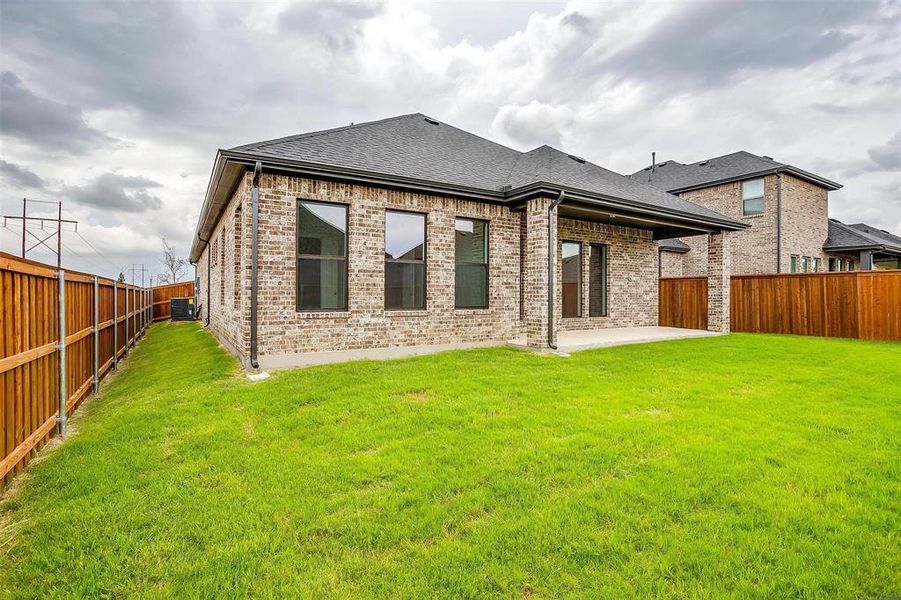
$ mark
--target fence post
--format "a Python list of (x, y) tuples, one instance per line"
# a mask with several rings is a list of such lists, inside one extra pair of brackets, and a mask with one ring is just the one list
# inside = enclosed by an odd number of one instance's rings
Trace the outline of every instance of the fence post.
[(59, 412), (58, 421), (60, 434), (64, 435), (66, 431), (67, 421), (67, 409), (66, 360), (66, 323), (65, 319), (66, 307), (65, 275), (63, 270), (59, 268), (58, 272), (59, 340)]
[(94, 328), (93, 361), (93, 392), (96, 394), (99, 388), (99, 339), (100, 335), (99, 322), (99, 283), (97, 275), (93, 276), (93, 296), (94, 301), (93, 306)]
[(124, 351), (123, 358), (127, 357), (130, 344), (129, 329), (129, 309), (128, 286), (127, 282), (124, 286), (125, 296), (125, 338)]
[(117, 299), (118, 295), (118, 281), (114, 281), (113, 290), (113, 358), (112, 367), (115, 371), (117, 367), (118, 347), (118, 303)]

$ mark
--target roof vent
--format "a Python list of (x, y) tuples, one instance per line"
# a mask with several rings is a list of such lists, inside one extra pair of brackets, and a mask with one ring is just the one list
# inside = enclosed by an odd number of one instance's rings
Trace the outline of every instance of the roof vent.
[(699, 166), (706, 166), (709, 164), (709, 160), (705, 160), (698, 163)]
[(583, 158), (575, 155), (569, 154), (568, 157), (573, 160), (577, 162), (583, 164), (587, 161)]
[(429, 123), (433, 125), (437, 125), (441, 124), (436, 120), (429, 117), (424, 117), (424, 120)]
[(510, 184), (507, 184), (500, 186), (499, 191), (504, 192), (510, 191), (512, 189), (512, 185)]
[(660, 163), (656, 166), (660, 167), (663, 167), (667, 165), (667, 161), (665, 161)]
[(762, 158), (769, 160), (774, 160), (771, 156), (763, 155)]

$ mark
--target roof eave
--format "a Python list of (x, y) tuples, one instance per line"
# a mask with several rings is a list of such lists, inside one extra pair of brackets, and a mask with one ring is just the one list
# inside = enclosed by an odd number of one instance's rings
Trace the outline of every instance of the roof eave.
[(321, 178), (337, 179), (356, 183), (385, 185), (398, 188), (447, 194), (457, 197), (462, 197), (502, 203), (506, 200), (503, 192), (480, 188), (476, 188), (399, 176), (325, 164), (279, 158), (265, 155), (226, 150), (220, 152), (229, 159), (251, 165), (258, 161), (262, 162), (264, 168), (278, 170)]
[(901, 254), (901, 247), (897, 247), (881, 244), (860, 244), (858, 245), (834, 246), (823, 245), (823, 250), (826, 252), (844, 252), (867, 251), (882, 252), (894, 254)]
[(288, 172), (318, 178), (334, 179), (356, 183), (385, 186), (413, 191), (440, 194), (492, 203), (509, 204), (543, 193), (555, 194), (562, 190), (567, 191), (571, 198), (632, 211), (675, 218), (717, 230), (737, 230), (747, 228), (746, 224), (728, 219), (721, 220), (668, 209), (635, 201), (605, 195), (542, 181), (533, 183), (508, 191), (496, 191), (403, 177), (329, 165), (284, 159), (260, 154), (218, 149), (199, 218), (189, 258), (193, 263), (199, 259), (208, 235), (219, 219), (224, 205), (215, 210), (214, 200), (223, 184), (233, 187), (235, 182), (226, 178), (229, 165), (235, 165), (243, 170), (253, 166), (259, 160), (265, 169)]
[(640, 212), (651, 215), (660, 215), (684, 220), (716, 229), (733, 230), (748, 229), (750, 225), (726, 218), (718, 219), (688, 213), (639, 202), (587, 191), (543, 181), (539, 181), (507, 192), (510, 202), (517, 202), (541, 193), (556, 194), (561, 190), (566, 191), (568, 199), (596, 204), (611, 205), (609, 207)]
[(701, 189), (734, 182), (743, 181), (768, 175), (783, 173), (789, 174), (824, 188), (830, 191), (835, 191), (844, 187), (840, 184), (789, 165), (782, 166), (744, 174), (737, 176), (728, 177), (680, 187), (668, 188), (667, 191), (674, 194)]

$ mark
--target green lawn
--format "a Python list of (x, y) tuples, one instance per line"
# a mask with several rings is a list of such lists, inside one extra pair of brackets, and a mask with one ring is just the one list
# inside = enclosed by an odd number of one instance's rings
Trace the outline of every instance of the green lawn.
[(498, 347), (385, 362), (362, 362), (282, 372), (256, 385), (239, 376), (235, 364), (201, 328), (192, 325), (155, 325), (122, 371), (76, 416), (71, 438), (27, 470), (0, 509), (0, 596), (252, 596), (461, 597), (659, 596), (692, 597), (881, 596), (901, 594), (901, 344), (794, 337), (737, 335), (586, 351), (564, 359)]

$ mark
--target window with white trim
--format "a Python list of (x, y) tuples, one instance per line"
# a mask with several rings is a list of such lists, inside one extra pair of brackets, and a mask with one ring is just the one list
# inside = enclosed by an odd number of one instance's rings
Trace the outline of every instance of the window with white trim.
[(752, 216), (764, 214), (764, 179), (747, 180), (742, 182), (742, 190), (743, 216)]

